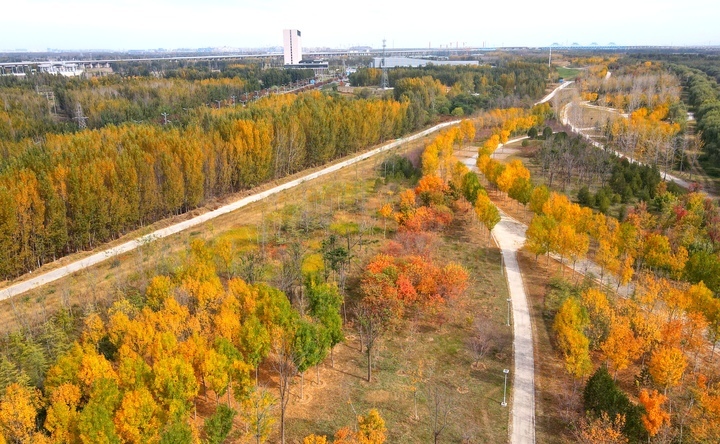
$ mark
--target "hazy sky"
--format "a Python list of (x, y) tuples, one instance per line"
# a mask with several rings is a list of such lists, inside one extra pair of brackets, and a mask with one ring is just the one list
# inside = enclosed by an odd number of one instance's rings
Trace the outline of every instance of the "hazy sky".
[(716, 0), (612, 0), (585, 2), (556, 2), (532, 0), (491, 1), (487, 0), (423, 1), (364, 0), (359, 1), (217, 0), (6, 0), (0, 8), (0, 50), (25, 49), (31, 50), (60, 49), (123, 49), (282, 46), (282, 28), (296, 28), (302, 31), (303, 47), (346, 47), (360, 45), (380, 47), (385, 37), (389, 47), (421, 47), (446, 45), (489, 46), (544, 46), (554, 43), (587, 45), (595, 42), (602, 45), (612, 42), (621, 45), (720, 45), (720, 2)]

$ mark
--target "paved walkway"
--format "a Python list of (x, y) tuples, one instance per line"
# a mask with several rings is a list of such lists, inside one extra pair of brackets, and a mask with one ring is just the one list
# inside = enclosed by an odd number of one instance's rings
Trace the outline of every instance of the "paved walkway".
[[(525, 243), (526, 226), (501, 211), (501, 220), (492, 231), (492, 236), (501, 250), (509, 294), (512, 305), (514, 368), (511, 372), (510, 399), (510, 443), (515, 444), (530, 444), (535, 442), (534, 359), (532, 324), (525, 289), (517, 258), (517, 252)], [(472, 171), (478, 172), (476, 164), (478, 154), (475, 149), (473, 155), (460, 157), (461, 161)], [(507, 142), (512, 143), (528, 138), (524, 136)], [(499, 146), (496, 153), (500, 150)]]
[(543, 104), (551, 99), (561, 90), (565, 88), (574, 83), (574, 81), (567, 81), (562, 83), (542, 99), (534, 104), (535, 105)]
[(259, 201), (279, 192), (295, 187), (305, 182), (334, 172), (383, 152), (399, 146), (404, 143), (424, 137), (443, 128), (458, 124), (458, 120), (440, 124), (428, 129), (404, 138), (399, 139), (344, 161), (339, 162), (321, 170), (314, 172), (264, 191), (241, 199), (217, 209), (178, 223), (125, 243), (99, 252), (61, 267), (38, 275), (32, 278), (21, 281), (0, 290), (0, 300), (13, 297), (104, 261), (112, 257), (132, 251), (140, 246), (185, 230), (241, 208), (251, 203)]
[(515, 444), (535, 443), (535, 418), (534, 381), (534, 355), (531, 318), (523, 280), (517, 259), (517, 251), (524, 245), (526, 227), (522, 224), (501, 212), (501, 220), (492, 231), (493, 238), (501, 249), (509, 293), (512, 304), (512, 313), (514, 361), (514, 370), (512, 374), (512, 401), (510, 429), (510, 443)]

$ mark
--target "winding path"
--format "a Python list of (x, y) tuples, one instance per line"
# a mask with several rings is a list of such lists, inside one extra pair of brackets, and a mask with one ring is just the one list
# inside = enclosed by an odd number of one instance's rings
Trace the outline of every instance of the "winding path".
[(457, 124), (460, 120), (456, 120), (440, 124), (420, 132), (394, 141), (346, 160), (264, 191), (238, 200), (214, 210), (192, 218), (155, 231), (149, 234), (99, 252), (26, 280), (20, 281), (0, 290), (0, 300), (13, 297), (104, 261), (115, 256), (126, 253), (148, 243), (180, 232), (241, 208), (247, 205), (261, 200), (280, 192), (297, 186), (303, 183), (337, 171), (343, 168), (399, 146), (404, 143), (424, 137), (443, 128)]

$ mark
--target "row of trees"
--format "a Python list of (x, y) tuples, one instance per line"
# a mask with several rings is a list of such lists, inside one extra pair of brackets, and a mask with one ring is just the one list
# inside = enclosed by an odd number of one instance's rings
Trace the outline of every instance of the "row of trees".
[(227, 195), (331, 160), (398, 136), (415, 127), (417, 123), (410, 120), (408, 104), (382, 100), (358, 100), (335, 98), (315, 92), (298, 95), (271, 96), (244, 110), (227, 109), (198, 111), (193, 123), (182, 129), (141, 124), (90, 130), (75, 134), (49, 135), (38, 145), (29, 140), (9, 144), (0, 166), (0, 278), (16, 276), (65, 254), (97, 245), (138, 226), (197, 207), (210, 199)]
[(685, 79), (684, 87), (688, 93), (688, 101), (694, 110), (697, 123), (698, 135), (701, 140), (704, 151), (704, 156), (708, 161), (706, 168), (712, 175), (717, 175), (717, 166), (720, 162), (720, 93), (716, 82), (699, 70), (679, 65), (672, 66), (679, 75)]

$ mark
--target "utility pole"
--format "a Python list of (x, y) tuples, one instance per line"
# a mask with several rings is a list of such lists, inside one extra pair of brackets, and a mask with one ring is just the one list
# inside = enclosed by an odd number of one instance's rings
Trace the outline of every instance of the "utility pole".
[(388, 80), (386, 64), (385, 55), (386, 44), (386, 40), (384, 38), (383, 40), (383, 50), (381, 62), (382, 75), (381, 76), (381, 88), (385, 91), (388, 87)]
[(510, 326), (511, 308), (511, 305), (512, 299), (508, 298), (507, 301), (507, 326)]
[(503, 400), (501, 404), (502, 408), (507, 406), (506, 398), (507, 384), (507, 378), (509, 373), (509, 369), (505, 369), (503, 370), (504, 376), (504, 387)]

